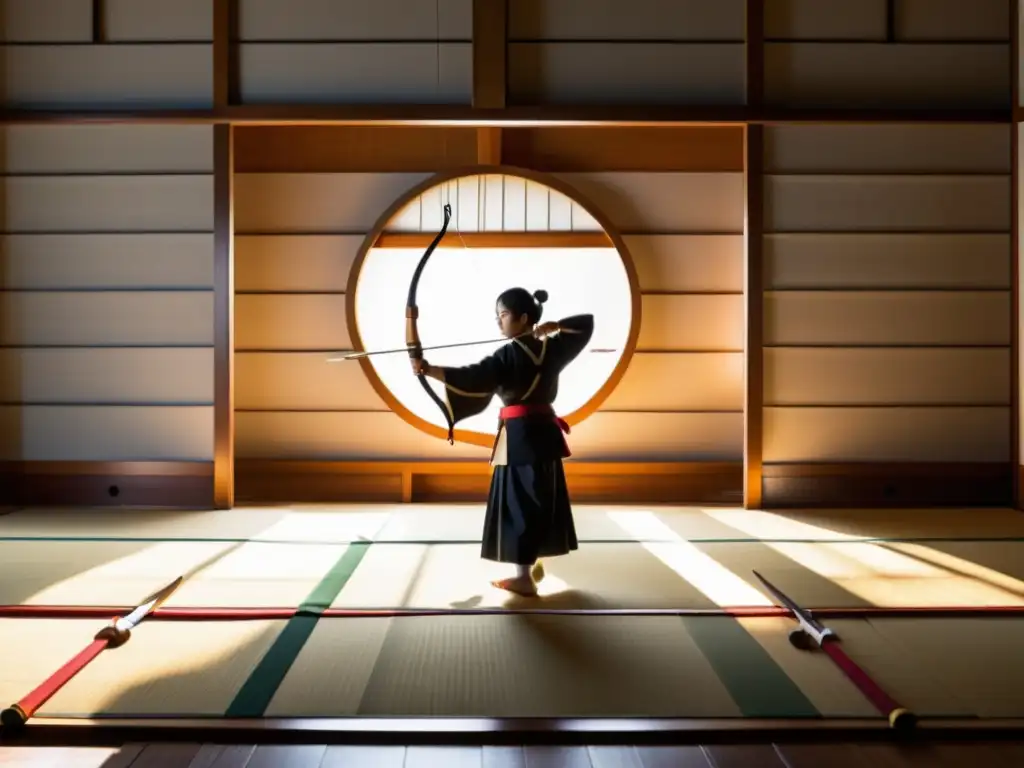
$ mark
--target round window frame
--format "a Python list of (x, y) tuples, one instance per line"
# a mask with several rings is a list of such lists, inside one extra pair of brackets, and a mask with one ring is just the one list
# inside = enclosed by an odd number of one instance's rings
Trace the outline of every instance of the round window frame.
[[(580, 407), (563, 417), (570, 426), (575, 426), (595, 413), (620, 383), (628, 368), (637, 347), (642, 316), (642, 299), (637, 272), (631, 255), (621, 235), (602, 211), (574, 186), (549, 174), (509, 165), (480, 165), (457, 168), (435, 174), (404, 192), (380, 215), (362, 243), (350, 268), (346, 288), (346, 320), (353, 351), (365, 352), (356, 316), (356, 296), (360, 274), (365, 260), (393, 218), (410, 203), (435, 187), (462, 178), (487, 175), (511, 176), (540, 184), (564, 195), (584, 209), (598, 224), (618, 254), (626, 273), (630, 293), (631, 311), (629, 334), (616, 366), (601, 387)], [(415, 414), (396, 397), (378, 375), (369, 358), (363, 357), (357, 360), (373, 389), (391, 410), (409, 425), (426, 434), (447, 441), (447, 430)], [(488, 448), (492, 448), (494, 435), (457, 428), (452, 432), (456, 441)]]

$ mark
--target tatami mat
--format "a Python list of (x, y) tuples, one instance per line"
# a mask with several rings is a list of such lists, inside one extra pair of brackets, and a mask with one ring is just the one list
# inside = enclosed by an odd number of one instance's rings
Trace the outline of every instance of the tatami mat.
[(480, 559), (480, 544), (424, 544), (402, 543), (302, 545), (259, 542), (0, 542), (0, 605), (134, 606), (181, 574), (187, 579), (166, 603), (167, 607), (297, 608), (342, 559), (361, 551), (328, 604), (337, 608), (394, 608), (469, 609), (531, 606), (565, 609), (709, 609), (717, 607), (765, 607), (773, 604), (752, 572), (756, 569), (805, 608), (992, 606), (1024, 606), (1024, 570), (1024, 543), (981, 542), (957, 544), (793, 543), (690, 543), (685, 541), (638, 543), (585, 543), (569, 556), (546, 559), (539, 600), (522, 599), (490, 586), (490, 581), (511, 574), (511, 567)]
[(213, 542), (132, 542), (118, 541), (80, 542), (0, 541), (0, 603), (38, 605), (134, 605), (178, 577), (203, 566), (232, 549), (233, 544)]
[[(479, 541), (484, 515), (483, 504), (350, 504), (247, 506), (226, 510), (197, 510), (193, 511), (41, 508), (22, 509), (0, 517), (0, 537), (57, 537), (142, 539), (255, 539), (269, 541), (328, 543), (373, 540), (383, 542), (454, 542)], [(805, 540), (910, 537), (971, 538), (1024, 538), (1024, 515), (1012, 510), (990, 509), (966, 510), (861, 510), (769, 512), (731, 508), (682, 507), (666, 505), (611, 505), (575, 504), (574, 513), (580, 540), (642, 540), (646, 541), (768, 539)]]
[[(283, 622), (146, 623), (136, 629), (128, 645), (101, 654), (39, 711), (40, 716), (232, 715), (232, 710), (268, 717), (391, 716), (560, 717), (875, 717), (877, 712), (824, 654), (797, 651), (786, 640), (793, 623), (780, 619), (491, 615), (483, 616), (323, 619), (287, 651), (279, 642), (293, 627)], [(1024, 620), (902, 620), (831, 620), (845, 651), (899, 702), (925, 717), (1021, 717), (1024, 713), (1024, 677), (1019, 650), (1024, 641)], [(32, 652), (0, 673), (0, 697), (16, 702), (89, 642), (95, 621), (0, 620), (0, 638), (8, 649), (27, 636), (33, 640)]]
[[(878, 656), (888, 658), (895, 647), (906, 658), (912, 658), (914, 667), (923, 677), (935, 679), (966, 708), (979, 716), (993, 718), (1022, 716), (1024, 710), (1024, 620), (1003, 618), (941, 619), (923, 621), (888, 619), (872, 619), (866, 623), (882, 638), (885, 648), (879, 650)], [(853, 644), (857, 640), (855, 635), (849, 642)]]
[[(234, 696), (286, 624), (282, 621), (188, 623), (160, 622), (143, 623), (133, 631), (131, 640), (120, 648), (103, 652), (39, 710), (39, 716), (140, 715), (223, 715)], [(87, 645), (96, 629), (94, 622), (75, 621), (62, 628), (69, 638), (75, 636), (80, 647)], [(47, 675), (69, 659), (53, 659)], [(18, 698), (28, 691), (18, 691)]]

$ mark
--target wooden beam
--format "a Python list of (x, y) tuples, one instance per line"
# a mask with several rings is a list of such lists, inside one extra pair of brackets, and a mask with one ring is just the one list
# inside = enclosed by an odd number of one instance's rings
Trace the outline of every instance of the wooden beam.
[[(764, 281), (763, 246), (763, 179), (764, 127), (760, 125), (747, 125), (744, 134), (744, 184), (745, 190), (744, 263), (745, 329), (744, 355), (745, 361), (744, 433), (744, 482), (743, 503), (745, 508), (759, 508), (763, 502), (763, 481), (762, 477), (764, 385), (763, 368)], [(748, 108), (759, 110), (763, 103), (764, 81), (764, 0), (746, 0), (745, 64), (746, 68), (746, 101)]]
[(215, 109), (223, 109), (232, 105), (237, 98), (237, 71), (234, 42), (237, 17), (237, 0), (213, 0), (213, 99)]
[(106, 4), (105, 0), (92, 0), (92, 44), (99, 44), (107, 42), (106, 19)]
[(472, 103), (475, 108), (488, 109), (501, 109), (506, 106), (507, 56), (507, 23), (508, 9), (507, 0), (473, 0), (472, 48), (473, 56), (473, 88)]
[(503, 129), (494, 127), (483, 127), (477, 129), (477, 163), (481, 165), (496, 166), (503, 164)]
[(213, 505), (219, 509), (231, 508), (234, 503), (234, 271), (233, 234), (233, 127), (229, 125), (216, 125), (214, 129), (214, 395), (214, 492)]
[[(505, 109), (507, 97), (507, 27), (508, 9), (507, 0), (473, 0), (473, 108)], [(478, 127), (477, 134), (477, 162), (482, 165), (502, 165), (502, 132), (500, 127)]]
[[(1019, 137), (1020, 125), (1016, 120), (1010, 125), (1011, 169), (1011, 289), (1012, 293), (1011, 352), (1011, 455), (1013, 471), (1013, 503), (1016, 509), (1024, 509), (1024, 499), (1022, 495), (1022, 478), (1020, 442), (1022, 417), (1020, 392), (1021, 336), (1021, 305), (1020, 242), (1021, 234), (1019, 217), (1021, 176), (1020, 172)], [(1019, 29), (1019, 0), (1011, 0), (1009, 25), (1011, 32), (1010, 78), (1011, 86), (1011, 103), (1017, 105), (1019, 101), (1019, 66), (1020, 52)]]
[(761, 110), (763, 104), (764, 82), (764, 5), (767, 0), (746, 0), (745, 7), (745, 75), (746, 103), (748, 110), (757, 112)]
[[(603, 232), (578, 232), (485, 232), (447, 233), (437, 247), (443, 248), (614, 248), (612, 240)], [(409, 248), (422, 250), (429, 245), (436, 235), (431, 233), (384, 233), (375, 241), (374, 248)]]
[(97, 123), (166, 124), (303, 125), (466, 125), (474, 127), (610, 126), (621, 127), (670, 126), (741, 126), (746, 124), (783, 125), (809, 124), (830, 125), (868, 124), (1003, 124), (1012, 121), (1021, 110), (1003, 109), (797, 109), (775, 107), (757, 108), (744, 106), (700, 107), (548, 105), (540, 106), (507, 106), (503, 109), (486, 109), (465, 105), (266, 105), (254, 104), (222, 107), (206, 110), (44, 110), (0, 109), (0, 121), (11, 124)]
[(764, 386), (763, 367), (764, 282), (763, 243), (763, 177), (764, 129), (760, 126), (748, 126), (746, 130), (746, 144), (744, 257), (745, 335), (744, 466), (744, 507), (757, 509), (762, 503), (762, 474)]

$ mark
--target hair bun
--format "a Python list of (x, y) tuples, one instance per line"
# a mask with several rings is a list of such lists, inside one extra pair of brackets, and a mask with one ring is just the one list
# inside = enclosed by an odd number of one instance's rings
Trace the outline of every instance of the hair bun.
[(548, 299), (548, 295), (547, 291), (543, 290), (537, 290), (532, 294), (534, 298), (537, 302), (541, 304), (545, 303)]

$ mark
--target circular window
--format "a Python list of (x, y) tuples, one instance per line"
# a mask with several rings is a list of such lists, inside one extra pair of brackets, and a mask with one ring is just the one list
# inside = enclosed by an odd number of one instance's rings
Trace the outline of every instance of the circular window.
[[(373, 352), (404, 347), (408, 293), (417, 264), (443, 225), (444, 207), (450, 205), (451, 216), (446, 235), (424, 267), (417, 289), (418, 329), (426, 360), (435, 365), (458, 366), (477, 362), (501, 346), (494, 307), (498, 294), (514, 286), (549, 292), (542, 322), (580, 314), (594, 314), (596, 328), (587, 349), (561, 373), (555, 410), (571, 424), (578, 423), (599, 407), (626, 370), (639, 332), (640, 300), (635, 271), (620, 235), (612, 231), (602, 215), (562, 182), (523, 170), (501, 167), (482, 172), (436, 176), (408, 193), (383, 214), (361, 248), (352, 267), (346, 299), (349, 330), (355, 350)], [(414, 427), (440, 438), (447, 437), (446, 417), (424, 391), (411, 370), (407, 352), (365, 356), (358, 361), (376, 391), (394, 411)], [(456, 440), (490, 447), (496, 427), (500, 402), (496, 396), (486, 412), (456, 424)], [(428, 378), (427, 382), (444, 401), (444, 384)], [(432, 350), (428, 347), (478, 341), (487, 343)]]

